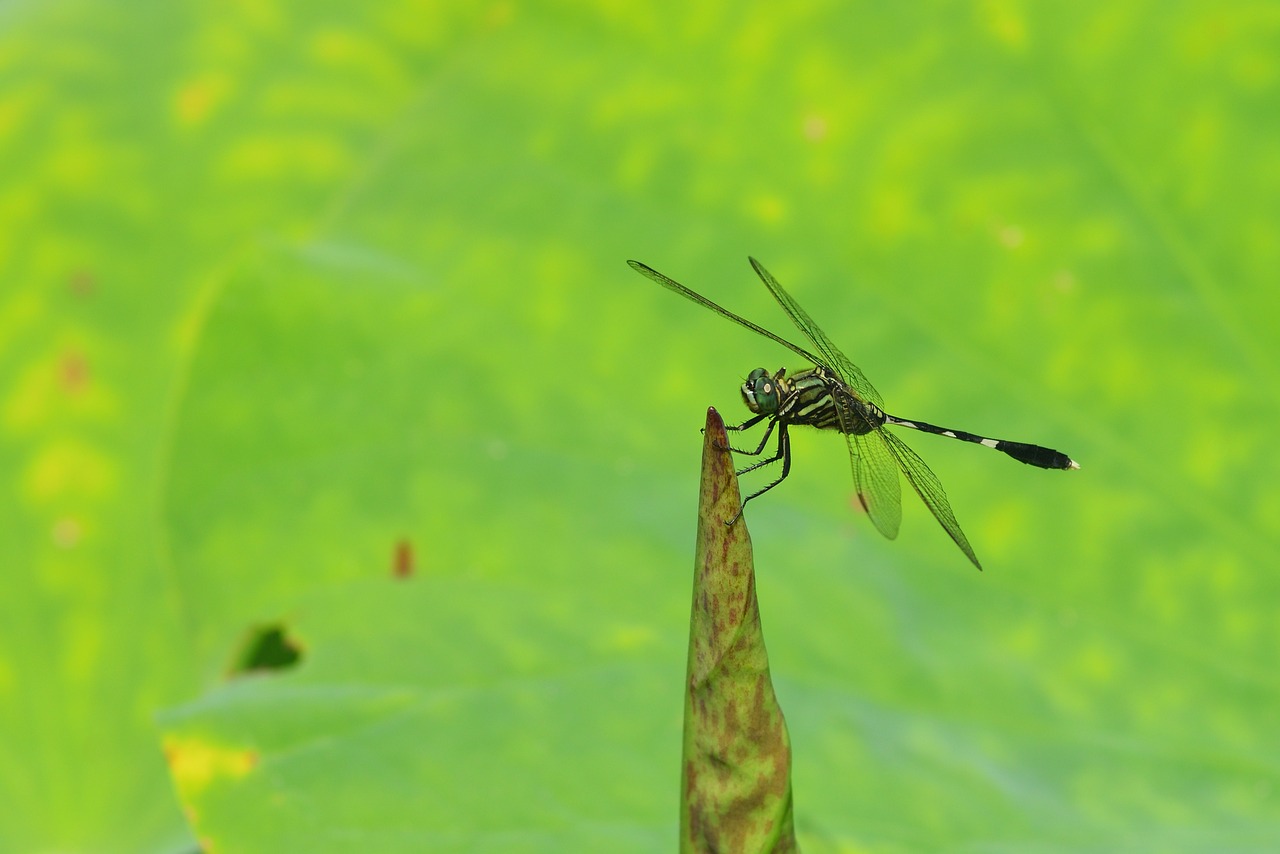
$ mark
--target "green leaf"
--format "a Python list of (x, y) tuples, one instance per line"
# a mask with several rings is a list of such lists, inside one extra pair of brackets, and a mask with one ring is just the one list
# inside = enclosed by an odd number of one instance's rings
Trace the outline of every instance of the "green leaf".
[[(261, 850), (322, 812), (335, 832), (306, 836), (303, 851), (357, 850), (365, 827), (408, 851), (424, 839), (448, 850), (660, 850), (678, 836), (677, 791), (697, 429), (708, 404), (737, 408), (741, 379), (756, 366), (802, 368), (788, 352), (646, 283), (622, 264), (638, 257), (757, 323), (790, 332), (745, 259), (760, 256), (902, 417), (1062, 448), (1085, 465), (1059, 477), (942, 437), (902, 434), (936, 473), (987, 571), (979, 578), (918, 502), (906, 501), (900, 537), (885, 542), (859, 511), (840, 438), (796, 429), (790, 479), (750, 508), (774, 681), (793, 740), (800, 843), (822, 850), (1266, 850), (1280, 834), (1273, 742), (1280, 601), (1279, 382), (1280, 169), (1280, 23), (1273, 0), (728, 4), (98, 3), (7, 3), (0, 63), (0, 851), (189, 851), (199, 831)], [(277, 626), (301, 655), (294, 668), (232, 679), (254, 627)], [(208, 737), (185, 767), (227, 769), (203, 790), (174, 786), (160, 746)], [(403, 699), (427, 707), (424, 726), (395, 726)], [(430, 709), (465, 696), (463, 714)]]
[(758, 605), (751, 545), (745, 519), (725, 524), (738, 516), (741, 500), (723, 420), (713, 408), (708, 413), (704, 437), (685, 708), (681, 816), (681, 850), (693, 852), (782, 852), (795, 850), (790, 777), (791, 750), (784, 718), (773, 690)]
[[(214, 850), (255, 851), (367, 850), (380, 852), (465, 850), (645, 852), (671, 846), (676, 799), (646, 796), (649, 791), (670, 790), (678, 756), (678, 658), (668, 655), (668, 667), (647, 660), (652, 646), (634, 609), (602, 599), (591, 590), (550, 599), (537, 595), (537, 586), (437, 578), (384, 579), (342, 583), (301, 596), (287, 629), (305, 651), (302, 663), (282, 676), (241, 677), (163, 716), (164, 746), (177, 789), (198, 837)], [(659, 702), (671, 707), (660, 725), (627, 710), (652, 708)]]

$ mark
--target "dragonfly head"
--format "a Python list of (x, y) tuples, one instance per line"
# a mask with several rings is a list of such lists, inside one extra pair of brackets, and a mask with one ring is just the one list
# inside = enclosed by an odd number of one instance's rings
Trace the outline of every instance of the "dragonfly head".
[(757, 368), (751, 372), (741, 388), (741, 393), (745, 404), (752, 413), (770, 415), (777, 412), (781, 400), (788, 392), (789, 384), (785, 378), (785, 369), (781, 369), (772, 377), (765, 368)]

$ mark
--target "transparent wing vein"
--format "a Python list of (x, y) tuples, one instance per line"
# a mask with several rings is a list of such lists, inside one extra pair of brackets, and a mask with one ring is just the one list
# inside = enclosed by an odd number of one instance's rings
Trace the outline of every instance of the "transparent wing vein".
[(879, 431), (862, 435), (846, 434), (855, 485), (859, 500), (878, 531), (888, 539), (895, 539), (899, 531), (901, 519), (901, 494), (897, 463), (886, 447)]
[(953, 513), (941, 483), (920, 457), (896, 436), (884, 430), (879, 430), (874, 433), (879, 436), (915, 490), (946, 532), (979, 570), (981, 565)]
[(760, 262), (754, 258), (749, 258), (750, 262), (760, 278), (795, 324), (824, 358), (826, 366), (836, 371), (847, 384), (863, 399), (880, 406), (883, 398), (865, 376), (830, 340), (821, 329)]

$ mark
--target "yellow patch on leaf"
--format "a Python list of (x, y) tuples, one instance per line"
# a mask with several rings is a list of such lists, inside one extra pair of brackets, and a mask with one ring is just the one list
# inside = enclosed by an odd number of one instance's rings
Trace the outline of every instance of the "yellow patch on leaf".
[(226, 73), (205, 73), (181, 84), (175, 93), (172, 106), (174, 119), (177, 125), (184, 128), (192, 128), (205, 124), (219, 107), (227, 100), (232, 88), (231, 78)]
[(188, 797), (199, 794), (216, 782), (223, 780), (237, 780), (246, 776), (257, 766), (259, 758), (256, 751), (216, 744), (201, 738), (191, 737), (170, 737), (165, 740), (164, 750), (174, 782)]

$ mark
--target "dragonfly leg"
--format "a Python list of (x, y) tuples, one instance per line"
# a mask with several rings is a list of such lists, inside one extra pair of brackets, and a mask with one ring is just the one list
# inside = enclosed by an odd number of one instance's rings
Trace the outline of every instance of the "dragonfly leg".
[[(755, 451), (749, 451), (732, 447), (731, 445), (726, 446), (726, 449), (736, 453), (748, 455), (757, 455), (761, 452), (771, 433), (774, 427), (773, 421), (771, 422), (762, 439), (760, 444)], [(768, 416), (764, 414), (760, 414), (736, 426), (726, 425), (725, 427), (726, 431), (744, 431), (753, 427)]]
[[(772, 431), (773, 425), (771, 424), (758, 448), (754, 451), (747, 451), (735, 448), (730, 445), (718, 446), (720, 449), (748, 455), (757, 455), (761, 452), (768, 437)], [(725, 431), (743, 431), (751, 428), (768, 416), (764, 413), (748, 420), (742, 424), (734, 426), (729, 425), (725, 425)], [(705, 427), (700, 432), (705, 433)]]
[[(778, 423), (776, 419), (769, 423), (756, 449), (753, 451), (735, 448), (727, 445), (727, 449), (735, 453), (751, 456), (757, 456), (761, 454), (764, 448)], [(748, 429), (760, 421), (765, 416), (761, 415), (736, 427), (726, 427), (727, 430), (739, 430)]]
[(737, 513), (726, 524), (731, 526), (741, 518), (747, 502), (764, 494), (785, 480), (789, 473), (791, 458), (789, 436), (786, 424), (782, 424), (779, 430), (778, 449), (777, 453), (773, 458), (756, 463), (735, 474), (740, 475), (770, 463), (782, 459), (782, 471), (778, 478), (764, 487), (743, 499), (742, 503)]
[[(758, 461), (742, 469), (736, 471), (735, 475), (739, 476), (776, 462), (784, 457), (784, 443), (789, 449), (789, 439), (786, 433), (785, 424), (779, 431), (777, 451), (772, 457)], [(778, 422), (771, 422), (769, 429), (766, 433), (766, 439)], [(755, 455), (761, 454), (761, 449), (757, 449)], [(752, 452), (742, 452), (750, 455)]]
[(725, 429), (728, 431), (741, 431), (749, 429), (765, 418), (768, 417), (767, 414), (761, 413), (739, 425), (734, 426), (726, 425)]

